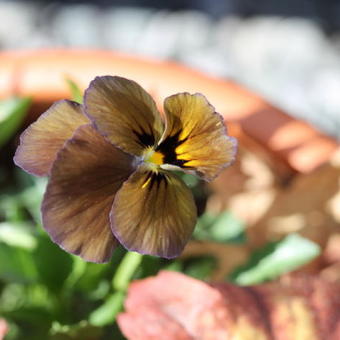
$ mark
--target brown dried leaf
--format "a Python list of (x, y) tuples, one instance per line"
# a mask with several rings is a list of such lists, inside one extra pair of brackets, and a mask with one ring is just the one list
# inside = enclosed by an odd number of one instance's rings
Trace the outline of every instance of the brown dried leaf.
[(8, 327), (7, 323), (4, 319), (0, 319), (0, 340), (4, 339), (5, 336), (8, 332)]
[(150, 340), (154, 339), (179, 340), (195, 339), (206, 340), (289, 340), (293, 339), (304, 340), (340, 340), (340, 285), (328, 282), (314, 276), (289, 276), (279, 282), (272, 283), (251, 287), (241, 287), (227, 283), (215, 284), (209, 284), (186, 276), (180, 273), (163, 271), (154, 277), (134, 282), (130, 287), (127, 299), (125, 304), (126, 312), (119, 315), (118, 323), (126, 337), (131, 340)]

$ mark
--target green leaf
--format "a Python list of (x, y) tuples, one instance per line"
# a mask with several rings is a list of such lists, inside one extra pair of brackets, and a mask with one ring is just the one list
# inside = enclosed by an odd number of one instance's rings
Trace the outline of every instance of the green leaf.
[(162, 269), (165, 270), (178, 272), (182, 272), (183, 270), (183, 261), (177, 260), (172, 260), (163, 264), (163, 265)]
[(139, 279), (154, 275), (158, 274), (157, 273), (160, 269), (162, 265), (162, 259), (158, 257), (153, 256), (143, 255), (141, 263), (136, 272), (136, 275), (133, 277)]
[(22, 224), (7, 222), (2, 222), (0, 225), (0, 241), (10, 246), (16, 246), (14, 247), (24, 248), (28, 250), (32, 250), (36, 247), (37, 243), (36, 238), (29, 231), (26, 224)]
[(103, 339), (107, 339), (122, 340), (127, 340), (123, 335), (117, 323), (115, 323), (107, 327), (105, 327), (105, 331)]
[[(34, 283), (32, 284), (26, 285), (15, 283), (10, 283), (5, 286), (1, 292), (0, 299), (0, 314), (7, 313), (13, 313), (17, 316), (22, 315), (23, 309), (33, 309), (31, 308), (42, 310), (46, 312), (52, 310), (54, 306), (56, 301), (49, 292), (45, 285), (38, 284)], [(35, 317), (35, 315), (27, 315), (28, 318)]]
[(28, 307), (23, 307), (17, 310), (3, 313), (3, 316), (7, 319), (14, 321), (18, 325), (20, 325), (20, 329), (18, 331), (19, 335), (17, 339), (27, 339), (31, 340), (38, 339), (47, 339), (49, 329), (52, 321), (51, 316), (46, 310), (42, 308)]
[(210, 278), (213, 271), (217, 266), (217, 259), (211, 256), (198, 256), (196, 257), (191, 257), (183, 261), (183, 268), (184, 266), (183, 272), (188, 275), (201, 280), (207, 280)]
[(90, 325), (87, 321), (83, 320), (78, 323), (73, 325), (62, 325), (57, 322), (53, 322), (52, 327), (50, 332), (51, 336), (48, 338), (51, 340), (97, 340), (102, 338), (103, 329)]
[(12, 195), (6, 194), (0, 196), (0, 218), (12, 223), (21, 223), (27, 219), (27, 215), (18, 197), (19, 196), (14, 194)]
[(199, 214), (200, 213), (202, 213), (204, 209), (206, 201), (206, 198), (208, 194), (208, 189), (204, 181), (198, 177), (192, 174), (185, 173), (182, 171), (174, 171), (174, 174), (181, 178), (184, 182), (191, 190), (195, 199)]
[(14, 310), (21, 309), (25, 303), (26, 299), (26, 294), (27, 290), (26, 285), (15, 283), (6, 283), (8, 284), (4, 285), (1, 291), (0, 298), (0, 312), (1, 316), (4, 312), (10, 312)]
[(225, 211), (218, 215), (214, 215), (210, 213), (205, 213), (199, 218), (193, 235), (195, 239), (202, 240), (207, 240), (216, 242), (227, 243), (244, 243), (246, 239), (244, 229), (244, 223), (239, 220), (235, 217), (229, 212)]
[(32, 216), (35, 222), (39, 224), (41, 223), (41, 211), (40, 211), (42, 199), (47, 185), (47, 179), (45, 178), (33, 177), (33, 185), (28, 187), (20, 193), (18, 197), (18, 201), (27, 209)]
[(0, 279), (9, 282), (28, 283), (37, 281), (37, 271), (33, 256), (30, 250), (17, 247), (10, 246), (0, 241)]
[(72, 256), (72, 269), (69, 275), (65, 280), (64, 285), (64, 291), (71, 291), (81, 278), (86, 272), (87, 267), (88, 263), (87, 264), (84, 260), (77, 256)]
[[(115, 250), (111, 259), (109, 263), (100, 264), (94, 263), (87, 263), (83, 260), (78, 257), (73, 256), (74, 260), (74, 265), (73, 270), (70, 276), (67, 280), (67, 286), (69, 287), (74, 281), (73, 289), (80, 291), (86, 294), (90, 298), (95, 297), (88, 292), (94, 292), (99, 285), (102, 280), (112, 280), (113, 273), (115, 272), (122, 260), (126, 253), (126, 251), (123, 247), (119, 246)], [(84, 267), (80, 264), (82, 263), (86, 266)], [(95, 296), (98, 294), (94, 294)], [(111, 282), (110, 287), (111, 289)]]
[(117, 314), (122, 310), (125, 293), (121, 291), (117, 291), (111, 295), (106, 299), (105, 303), (91, 313), (89, 317), (89, 321), (91, 325), (98, 326), (103, 326), (114, 323)]
[(71, 79), (67, 77), (65, 79), (69, 87), (71, 94), (71, 98), (72, 100), (81, 104), (83, 103), (83, 96), (81, 91), (77, 84)]
[(18, 168), (15, 171), (15, 184), (6, 188), (1, 192), (0, 199), (0, 217), (9, 222), (18, 223), (22, 223), (27, 221), (32, 216), (36, 223), (40, 223), (41, 217), (40, 207), (43, 194), (45, 190), (47, 182), (47, 178), (38, 178), (27, 174)]
[(23, 120), (31, 103), (31, 98), (18, 98), (14, 97), (12, 98), (0, 101), (0, 147), (4, 145), (13, 135), (18, 129), (20, 127)]
[(265, 247), (254, 252), (248, 262), (244, 265), (238, 268), (231, 274), (230, 279), (234, 282), (241, 285), (247, 285), (258, 284), (270, 279), (274, 279), (282, 274), (292, 271), (309, 262), (320, 254), (320, 247), (311, 241), (296, 234), (292, 234), (278, 242), (267, 244)]
[[(75, 290), (83, 292), (89, 296), (89, 292), (95, 291), (101, 281), (106, 277), (109, 270), (109, 264), (86, 263), (85, 261), (80, 258), (74, 259), (74, 263), (73, 270), (70, 276), (67, 280), (67, 287)], [(74, 286), (70, 285), (73, 280)]]
[(60, 291), (63, 287), (64, 282), (71, 272), (73, 263), (71, 256), (69, 254), (62, 250), (47, 237), (44, 235), (38, 237), (38, 245), (34, 253), (34, 258), (35, 262), (39, 275), (39, 280), (48, 287), (51, 291), (56, 292)]
[(199, 185), (200, 183), (200, 179), (194, 175), (189, 174), (181, 172), (180, 175), (181, 178), (185, 183), (188, 187), (193, 188)]

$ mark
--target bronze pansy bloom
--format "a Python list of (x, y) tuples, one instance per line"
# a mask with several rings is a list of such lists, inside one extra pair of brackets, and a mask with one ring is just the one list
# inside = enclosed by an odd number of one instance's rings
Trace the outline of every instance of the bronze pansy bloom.
[(119, 77), (105, 76), (95, 78), (85, 92), (84, 105), (65, 100), (57, 102), (23, 133), (14, 159), (16, 164), (31, 174), (50, 177), (42, 205), (42, 224), (53, 240), (68, 252), (79, 255), (87, 261), (104, 262), (109, 260), (115, 247), (120, 243), (127, 249), (147, 254), (170, 258), (178, 256), (190, 237), (196, 222), (196, 208), (191, 192), (180, 178), (170, 170), (177, 169), (194, 173), (207, 181), (211, 180), (235, 158), (236, 140), (226, 134), (222, 118), (201, 94), (180, 93), (166, 98), (164, 103), (165, 123), (152, 98), (143, 88), (133, 81)]

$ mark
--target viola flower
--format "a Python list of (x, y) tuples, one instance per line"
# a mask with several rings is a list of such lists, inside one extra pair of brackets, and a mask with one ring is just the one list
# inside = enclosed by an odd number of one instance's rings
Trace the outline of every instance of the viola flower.
[(67, 251), (80, 256), (87, 261), (104, 262), (109, 260), (115, 247), (121, 243), (126, 249), (172, 259), (180, 254), (191, 235), (196, 223), (196, 208), (192, 194), (181, 179), (170, 170), (181, 169), (195, 174), (208, 181), (212, 180), (219, 172), (233, 161), (236, 149), (236, 140), (226, 134), (222, 118), (201, 94), (180, 93), (166, 98), (164, 104), (164, 119), (158, 111), (152, 98), (143, 88), (133, 81), (119, 77), (106, 76), (94, 78), (85, 93), (83, 106), (68, 100), (58, 101), (24, 131), (14, 159), (16, 164), (29, 173), (40, 176), (49, 175), (49, 181), (42, 203), (42, 223), (54, 242)]

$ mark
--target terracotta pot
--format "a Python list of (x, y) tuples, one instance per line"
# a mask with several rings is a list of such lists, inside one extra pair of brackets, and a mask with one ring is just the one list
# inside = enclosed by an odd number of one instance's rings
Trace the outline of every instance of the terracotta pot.
[(247, 147), (255, 149), (264, 156), (275, 170), (283, 176), (288, 176), (295, 172), (310, 172), (328, 160), (338, 145), (335, 141), (319, 132), (304, 122), (294, 119), (287, 114), (271, 105), (259, 96), (231, 81), (214, 78), (180, 65), (169, 62), (138, 58), (107, 51), (79, 50), (61, 50), (12, 51), (0, 53), (0, 98), (12, 95), (33, 96), (35, 112), (41, 112), (56, 100), (70, 97), (68, 86), (65, 81), (66, 77), (71, 78), (82, 88), (86, 88), (91, 79), (99, 75), (118, 75), (135, 80), (153, 94), (160, 107), (165, 96), (184, 91), (203, 93), (208, 99), (224, 117), (231, 127), (230, 133), (237, 136)]

